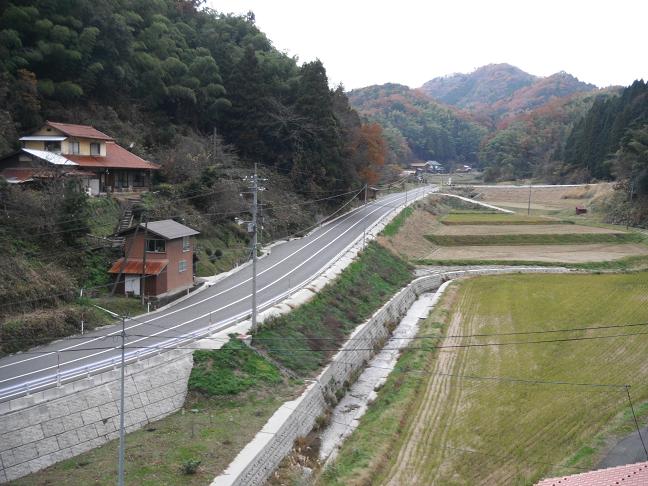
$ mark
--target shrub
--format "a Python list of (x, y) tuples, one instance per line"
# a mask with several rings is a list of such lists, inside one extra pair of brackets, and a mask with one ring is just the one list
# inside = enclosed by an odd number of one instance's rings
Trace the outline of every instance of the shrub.
[(184, 475), (192, 475), (196, 473), (202, 461), (195, 459), (189, 459), (182, 462), (180, 466), (180, 469)]

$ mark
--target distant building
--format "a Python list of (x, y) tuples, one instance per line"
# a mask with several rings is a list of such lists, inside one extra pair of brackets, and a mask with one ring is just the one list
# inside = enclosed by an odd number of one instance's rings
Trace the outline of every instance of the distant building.
[(426, 173), (441, 173), (445, 172), (445, 168), (439, 162), (430, 160), (425, 162), (415, 162), (410, 164), (409, 167), (410, 170), (414, 170), (417, 174)]
[(443, 165), (436, 161), (431, 160), (426, 162), (428, 166), (428, 172), (435, 173), (442, 173), (446, 172), (446, 170)]
[(468, 173), (472, 172), (473, 168), (469, 165), (459, 165), (455, 170), (455, 172), (460, 173)]
[(160, 169), (159, 165), (145, 160), (116, 144), (113, 138), (89, 126), (53, 122), (47, 121), (44, 126), (30, 135), (19, 138), (23, 146), (20, 150), (0, 158), (0, 176), (4, 177), (9, 183), (22, 184), (59, 177), (73, 177), (78, 179), (85, 190), (92, 195), (117, 191), (142, 191), (150, 189), (152, 172)]
[[(200, 232), (172, 220), (162, 220), (143, 223), (119, 232), (118, 235), (126, 238), (124, 247), (125, 256), (116, 261), (108, 271), (118, 282), (117, 288), (119, 293), (138, 295), (143, 291), (145, 296), (158, 298), (173, 295), (193, 287), (194, 257), (194, 237)], [(142, 276), (145, 275), (145, 289), (141, 288)]]
[(638, 463), (603, 469), (572, 475), (555, 477), (542, 480), (534, 486), (604, 486), (613, 485), (636, 486), (644, 486), (648, 485), (648, 461)]

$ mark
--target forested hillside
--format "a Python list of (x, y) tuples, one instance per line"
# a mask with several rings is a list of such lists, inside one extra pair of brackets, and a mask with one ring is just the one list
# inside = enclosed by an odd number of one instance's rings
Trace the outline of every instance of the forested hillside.
[(637, 179), (638, 184), (643, 188), (646, 167), (627, 168), (627, 164), (617, 164), (612, 160), (622, 158), (627, 159), (642, 138), (648, 124), (648, 84), (642, 80), (636, 81), (622, 92), (620, 96), (597, 99), (587, 114), (576, 124), (566, 144), (563, 155), (566, 165), (584, 181), (590, 178), (608, 179), (614, 176)]
[(555, 99), (579, 93), (586, 93), (597, 89), (594, 85), (582, 82), (566, 72), (560, 72), (547, 77), (536, 77), (508, 64), (492, 64), (479, 68), (468, 74), (461, 73), (433, 79), (425, 83), (421, 89), (433, 99), (468, 110), (477, 115), (490, 118), (495, 121), (529, 111)]
[(595, 97), (604, 95), (581, 94), (565, 98), (557, 98), (532, 111), (511, 117), (500, 123), (497, 130), (486, 136), (482, 142), (479, 157), (482, 166), (485, 170), (484, 177), (486, 181), (509, 180), (533, 177), (551, 183), (568, 182), (572, 177), (569, 168), (565, 167), (560, 156), (573, 125), (585, 115), (594, 102)]
[[(46, 120), (93, 125), (138, 155), (162, 165), (153, 192), (145, 195), (135, 210), (151, 219), (175, 218), (199, 230), (197, 274), (210, 275), (231, 268), (249, 257), (249, 237), (234, 218), (249, 219), (250, 202), (245, 195), (254, 161), (258, 163), (264, 181), (262, 242), (303, 231), (352, 197), (350, 191), (377, 180), (387, 154), (380, 125), (363, 124), (341, 88), (330, 89), (324, 65), (318, 60), (300, 65), (296, 59), (278, 51), (256, 25), (254, 15), (233, 16), (206, 9), (199, 0), (14, 0), (0, 5), (0, 156), (19, 148), (18, 137), (38, 127)], [(0, 273), (11, 277), (0, 283), (1, 341), (7, 342), (14, 332), (27, 342), (40, 334), (65, 335), (78, 330), (79, 316), (90, 311), (78, 299), (80, 288), (104, 291), (109, 288), (108, 267), (121, 255), (109, 245), (100, 250), (87, 233), (103, 238), (114, 232), (121, 210), (115, 199), (88, 198), (60, 179), (32, 191), (1, 181), (0, 189), (3, 217), (0, 234), (3, 256)], [(88, 328), (99, 323), (85, 317)]]
[(350, 109), (343, 91), (330, 91), (324, 66), (319, 60), (299, 66), (296, 60), (275, 49), (270, 41), (255, 25), (253, 13), (243, 18), (196, 7), (202, 2), (175, 0), (144, 1), (138, 0), (34, 0), (4, 3), (0, 20), (0, 153), (15, 148), (17, 135), (38, 126), (44, 119), (91, 124), (133, 147), (135, 152), (165, 165), (167, 179), (185, 175), (175, 169), (188, 161), (178, 159), (177, 148), (185, 143), (190, 152), (179, 158), (186, 159), (200, 151), (200, 138), (216, 129), (244, 160), (254, 161), (300, 177), (293, 177), (299, 190), (342, 189), (360, 184), (360, 173), (366, 170), (366, 137), (381, 134), (361, 129), (360, 120)]
[(473, 119), (469, 114), (438, 104), (420, 91), (410, 89), (406, 86), (395, 84), (387, 84), (379, 86), (372, 86), (355, 90), (349, 92), (349, 98), (354, 108), (371, 120), (379, 123), (383, 126), (391, 151), (404, 158), (431, 159), (441, 161), (476, 163), (480, 140), (486, 133), (486, 128)]
[(482, 109), (485, 105), (489, 105), (508, 98), (516, 91), (523, 87), (530, 86), (537, 78), (512, 65), (506, 64), (490, 64), (479, 68), (469, 74), (459, 73), (433, 79), (423, 84), (421, 89), (432, 98), (444, 103), (467, 109), (476, 110)]

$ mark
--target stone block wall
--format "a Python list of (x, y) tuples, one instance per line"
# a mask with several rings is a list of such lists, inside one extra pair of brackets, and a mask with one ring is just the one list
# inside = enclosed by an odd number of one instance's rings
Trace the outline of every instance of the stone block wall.
[[(103, 373), (56, 388), (43, 391), (1, 404), (10, 411), (0, 416), (0, 482), (10, 481), (97, 447), (119, 436), (120, 369)], [(183, 405), (187, 390), (187, 382), (192, 366), (192, 353), (186, 350), (175, 350), (130, 365), (126, 368), (125, 393), (125, 418), (126, 432), (137, 430), (152, 421), (160, 419), (176, 411)]]

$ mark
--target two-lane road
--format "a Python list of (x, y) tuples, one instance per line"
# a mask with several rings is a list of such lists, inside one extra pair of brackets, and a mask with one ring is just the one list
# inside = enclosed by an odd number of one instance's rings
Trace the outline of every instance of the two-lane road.
[[(428, 186), (402, 193), (388, 195), (340, 217), (303, 238), (286, 242), (273, 247), (271, 254), (257, 262), (257, 301), (259, 310), (266, 309), (315, 278), (369, 227), (400, 206), (434, 189)], [(165, 310), (126, 320), (127, 359), (157, 351), (160, 347), (174, 347), (193, 339), (190, 335), (210, 333), (228, 328), (249, 315), (251, 308), (251, 267), (247, 266), (210, 287)], [(120, 325), (106, 327), (91, 333), (62, 340), (26, 353), (21, 353), (0, 359), (0, 401), (56, 385), (58, 377), (67, 382), (113, 366), (120, 359), (121, 329)]]

